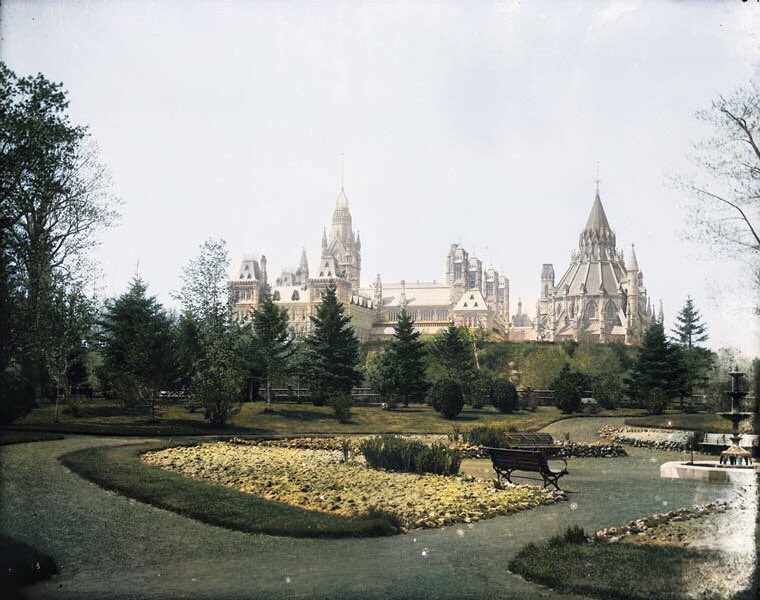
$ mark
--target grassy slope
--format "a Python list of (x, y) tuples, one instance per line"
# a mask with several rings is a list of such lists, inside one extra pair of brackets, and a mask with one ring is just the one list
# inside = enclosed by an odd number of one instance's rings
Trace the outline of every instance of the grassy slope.
[(138, 459), (142, 453), (168, 446), (165, 444), (148, 443), (144, 444), (110, 447), (88, 448), (63, 455), (60, 462), (81, 476), (107, 489), (114, 490), (126, 496), (209, 524), (246, 532), (295, 537), (314, 537), (329, 538), (389, 535), (395, 532), (393, 525), (385, 516), (367, 517), (343, 517), (306, 510), (223, 487), (206, 483), (146, 465)]
[(664, 428), (690, 430), (699, 430), (711, 432), (731, 432), (731, 426), (730, 422), (713, 413), (668, 413), (661, 415), (652, 415), (632, 417), (626, 419), (625, 423), (632, 426)]
[(682, 598), (684, 593), (680, 583), (688, 578), (690, 573), (699, 573), (700, 567), (715, 560), (710, 552), (670, 546), (592, 543), (579, 545), (566, 543), (555, 546), (530, 544), (520, 551), (510, 564), (510, 570), (529, 580), (548, 586), (560, 592), (580, 594), (604, 599), (613, 598), (624, 600), (659, 600)]
[[(536, 412), (522, 412), (512, 415), (502, 415), (490, 407), (479, 410), (466, 410), (453, 420), (445, 420), (428, 406), (416, 405), (391, 411), (384, 411), (375, 406), (354, 407), (351, 422), (346, 424), (339, 423), (330, 407), (316, 407), (310, 404), (275, 404), (273, 413), (264, 413), (264, 403), (247, 403), (226, 429), (211, 428), (204, 420), (201, 412), (190, 412), (180, 405), (163, 406), (159, 412), (160, 423), (150, 423), (148, 410), (125, 411), (115, 403), (97, 401), (83, 405), (80, 418), (61, 413), (58, 424), (54, 422), (54, 410), (52, 406), (37, 408), (24, 418), (14, 423), (14, 427), (98, 434), (143, 435), (181, 435), (231, 433), (262, 435), (296, 435), (318, 433), (451, 433), (453, 424), (463, 428), (484, 424), (511, 423), (523, 430), (539, 429), (565, 416), (554, 407), (539, 407)], [(623, 416), (642, 413), (635, 411), (604, 411), (601, 416)]]

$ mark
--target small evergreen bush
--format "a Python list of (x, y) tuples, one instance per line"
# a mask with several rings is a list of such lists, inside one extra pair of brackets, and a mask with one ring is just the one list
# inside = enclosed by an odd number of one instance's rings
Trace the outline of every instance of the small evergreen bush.
[(451, 475), (458, 473), (461, 462), (461, 455), (458, 450), (453, 450), (440, 443), (434, 443), (430, 446), (418, 440), (412, 440), (397, 436), (386, 435), (365, 440), (359, 445), (359, 450), (364, 456), (369, 467), (391, 471)]
[(498, 379), (493, 382), (492, 403), (502, 414), (512, 414), (518, 407), (518, 397), (516, 388), (510, 381), (503, 379)]
[(344, 424), (349, 422), (351, 417), (351, 409), (353, 405), (353, 399), (350, 394), (342, 393), (337, 393), (330, 398), (330, 403), (339, 422)]
[(440, 413), (445, 419), (451, 419), (458, 415), (462, 410), (464, 405), (464, 400), (461, 387), (457, 382), (452, 379), (439, 379), (431, 388), (428, 396), (430, 403), (436, 411)]
[(578, 525), (568, 526), (564, 533), (553, 536), (546, 542), (549, 547), (560, 547), (567, 544), (581, 545), (588, 542), (588, 537), (584, 529)]
[(494, 380), (492, 376), (486, 371), (481, 370), (471, 385), (468, 396), (469, 404), (475, 409), (480, 409), (487, 404), (493, 402)]
[(563, 413), (569, 414), (575, 412), (580, 408), (583, 391), (588, 387), (588, 380), (587, 376), (579, 371), (573, 369), (566, 363), (562, 369), (559, 375), (552, 385), (554, 392), (554, 402), (556, 407), (560, 409)]
[(663, 414), (668, 404), (664, 391), (658, 388), (654, 388), (650, 392), (645, 402), (648, 413), (654, 415), (658, 415)]

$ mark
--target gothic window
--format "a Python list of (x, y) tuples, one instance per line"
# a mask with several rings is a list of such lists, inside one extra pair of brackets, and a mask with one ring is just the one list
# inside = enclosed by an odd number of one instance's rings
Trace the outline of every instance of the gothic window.
[(466, 301), (463, 305), (463, 307), (466, 307), (464, 308), (468, 307), (468, 305)]
[(614, 320), (617, 316), (617, 308), (614, 303), (610, 301), (607, 304), (605, 310), (605, 318), (610, 321)]
[(292, 295), (290, 300), (297, 301), (300, 299), (299, 295), (298, 290), (294, 290)]
[(585, 313), (585, 318), (589, 320), (595, 319), (597, 315), (597, 306), (596, 302), (592, 301), (586, 306)]
[(474, 307), (478, 307), (478, 303), (476, 301), (474, 304)]
[(272, 297), (273, 301), (279, 301), (280, 299), (280, 295), (279, 291), (275, 291)]

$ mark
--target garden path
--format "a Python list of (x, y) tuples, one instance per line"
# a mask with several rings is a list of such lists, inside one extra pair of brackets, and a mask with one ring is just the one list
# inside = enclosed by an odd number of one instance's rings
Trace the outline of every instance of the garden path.
[[(67, 470), (57, 461), (60, 454), (81, 448), (139, 441), (113, 438), (73, 437), (62, 440), (0, 447), (0, 530), (55, 557), (61, 572), (56, 578), (25, 589), (25, 598), (99, 598), (306, 598), (566, 598), (510, 574), (506, 567), (511, 557), (526, 543), (543, 539), (575, 523), (591, 530), (683, 506), (705, 503), (725, 496), (728, 488), (696, 482), (659, 479), (659, 464), (681, 455), (644, 449), (630, 449), (630, 457), (613, 459), (575, 459), (570, 462), (570, 474), (561, 480), (564, 488), (572, 492), (569, 501), (480, 522), (375, 539), (309, 540), (244, 534), (213, 527), (107, 492)], [(574, 440), (590, 439), (601, 424), (621, 424), (623, 419), (584, 418), (553, 424), (546, 429), (559, 438), (567, 431)]]

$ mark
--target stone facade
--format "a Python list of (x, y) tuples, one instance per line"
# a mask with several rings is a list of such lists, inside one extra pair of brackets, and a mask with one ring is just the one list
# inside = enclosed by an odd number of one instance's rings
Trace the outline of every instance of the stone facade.
[[(320, 261), (316, 270), (310, 270), (304, 249), (297, 270), (285, 269), (270, 288), (274, 301), (288, 310), (290, 322), (297, 336), (307, 335), (324, 289), (329, 285), (335, 285), (338, 299), (344, 304), (360, 341), (391, 337), (399, 312), (405, 308), (415, 321), (416, 327), (424, 334), (437, 334), (452, 324), (480, 329), (501, 335), (505, 335), (509, 324), (509, 280), (493, 268), (484, 269), (481, 261), (458, 244), (452, 245), (447, 256), (444, 282), (383, 283), (379, 274), (373, 284), (366, 288), (360, 288), (361, 264), (361, 241), (358, 232), (354, 235), (347, 197), (341, 186), (329, 230), (323, 230)], [(259, 259), (247, 258), (242, 261), (237, 277), (229, 281), (230, 302), (237, 319), (246, 320), (260, 303), (262, 290), (268, 283), (265, 256)]]
[[(584, 230), (580, 234), (578, 250), (572, 253), (570, 266), (556, 284), (553, 264), (544, 264), (541, 272), (540, 293), (534, 323), (536, 340), (558, 341), (569, 340), (602, 343), (609, 342), (640, 343), (647, 327), (655, 321), (655, 314), (643, 282), (643, 273), (639, 267), (633, 246), (627, 260), (616, 247), (616, 237), (608, 222), (597, 187), (595, 199)], [(657, 319), (662, 322), (662, 304)]]

